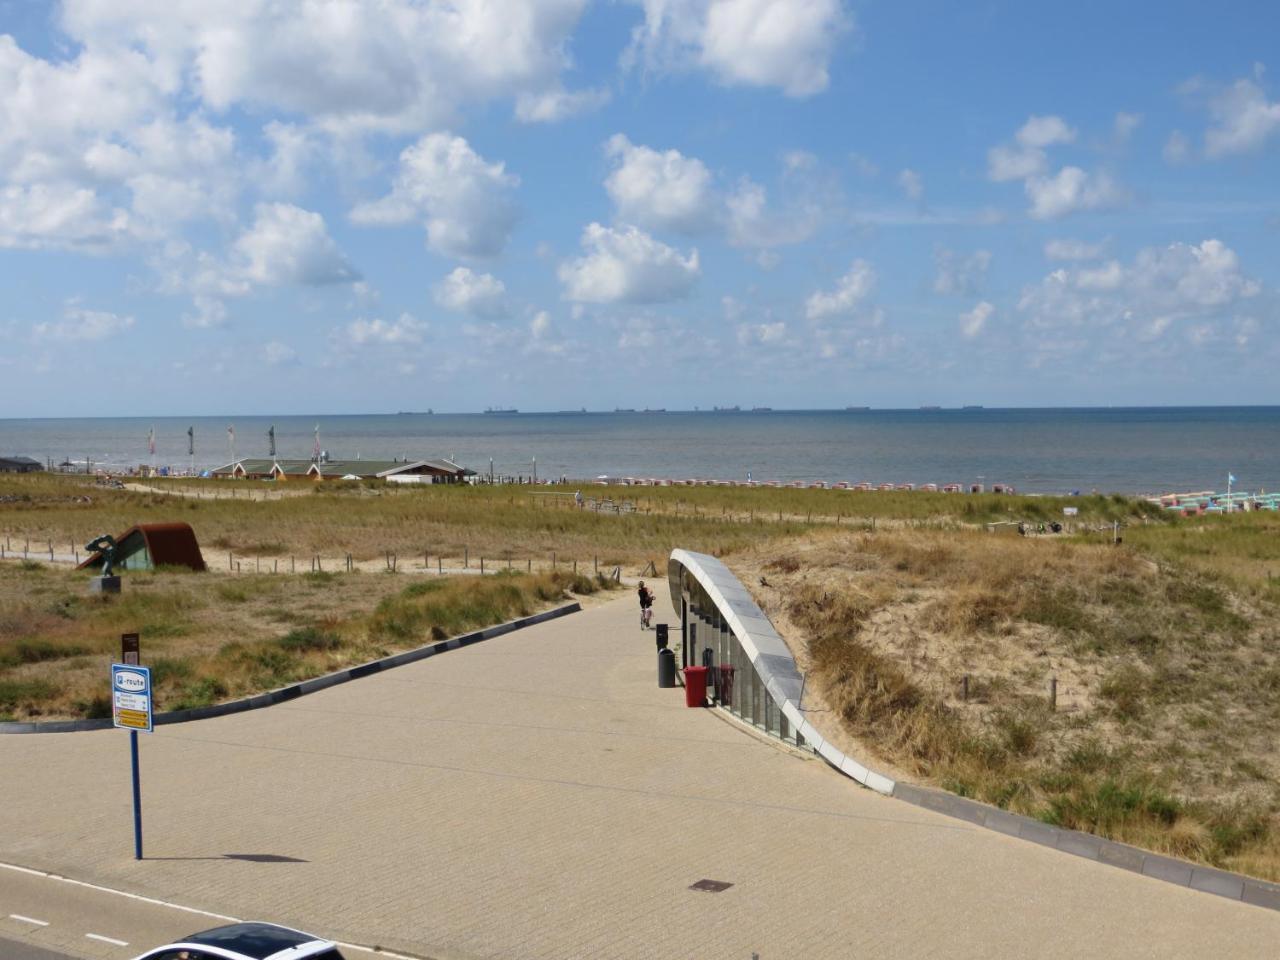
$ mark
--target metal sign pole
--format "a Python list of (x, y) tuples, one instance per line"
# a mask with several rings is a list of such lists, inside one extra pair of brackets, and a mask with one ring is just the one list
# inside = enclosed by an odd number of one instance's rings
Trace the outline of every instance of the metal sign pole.
[(133, 812), (135, 848), (135, 860), (141, 860), (143, 856), (142, 825), (141, 814), (139, 757), (137, 730), (130, 730), (132, 772)]

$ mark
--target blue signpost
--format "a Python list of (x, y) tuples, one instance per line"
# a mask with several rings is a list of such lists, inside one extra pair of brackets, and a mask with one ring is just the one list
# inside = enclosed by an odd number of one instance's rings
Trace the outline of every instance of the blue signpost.
[(129, 730), (130, 734), (135, 848), (135, 859), (142, 860), (142, 834), (138, 740), (139, 729), (149, 733), (153, 730), (152, 690), (150, 668), (133, 664), (112, 664), (111, 671), (112, 686), (113, 722), (115, 727)]

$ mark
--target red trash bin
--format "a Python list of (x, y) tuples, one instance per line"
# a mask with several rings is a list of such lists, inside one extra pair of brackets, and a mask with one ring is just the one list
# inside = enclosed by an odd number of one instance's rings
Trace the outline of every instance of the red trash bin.
[(703, 707), (706, 691), (707, 668), (700, 666), (688, 666), (683, 669), (685, 683), (686, 707)]

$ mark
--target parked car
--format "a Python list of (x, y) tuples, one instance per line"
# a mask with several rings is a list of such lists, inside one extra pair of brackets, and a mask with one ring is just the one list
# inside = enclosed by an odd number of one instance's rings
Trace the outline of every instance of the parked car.
[(214, 928), (193, 934), (181, 940), (145, 952), (134, 960), (345, 960), (334, 943), (290, 928), (264, 922), (244, 922)]

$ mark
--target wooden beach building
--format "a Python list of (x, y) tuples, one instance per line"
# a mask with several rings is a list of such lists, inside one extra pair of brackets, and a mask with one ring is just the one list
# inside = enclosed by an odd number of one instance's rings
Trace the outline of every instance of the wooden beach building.
[(277, 481), (304, 480), (316, 481), (350, 479), (370, 480), (378, 479), (399, 483), (461, 483), (476, 473), (449, 460), (355, 460), (256, 458), (247, 458), (224, 465), (212, 471), (212, 477), (225, 479), (273, 480)]
[(10, 456), (8, 457), (0, 457), (0, 473), (25, 473), (42, 471), (46, 468), (43, 463), (30, 457), (20, 456)]

